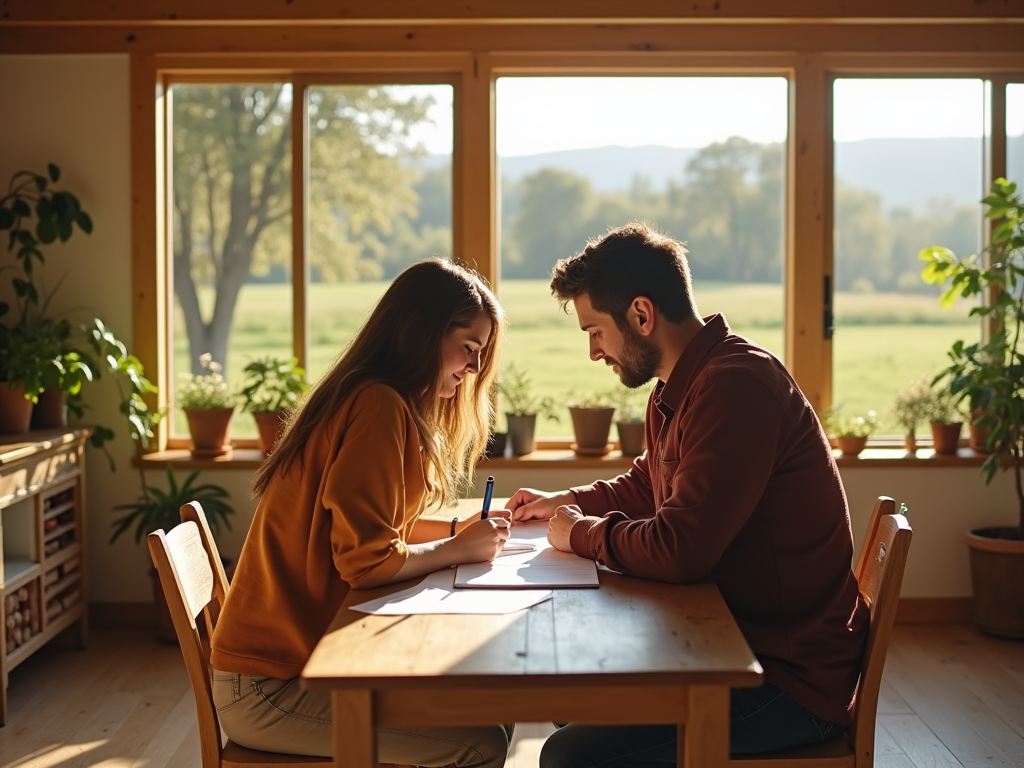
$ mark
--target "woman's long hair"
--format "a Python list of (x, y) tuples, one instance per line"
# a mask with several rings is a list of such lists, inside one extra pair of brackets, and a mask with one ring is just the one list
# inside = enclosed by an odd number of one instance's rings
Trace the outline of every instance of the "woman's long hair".
[[(393, 280), (356, 336), (327, 373), (316, 383), (288, 417), (281, 440), (257, 473), (253, 495), (264, 494), (275, 476), (289, 474), (296, 460), (302, 465), (305, 446), (357, 388), (368, 382), (381, 382), (395, 389), (406, 402), (417, 425), (431, 487), (428, 503), (451, 502), (471, 486), (472, 474), (485, 449), (494, 409), (490, 394), (496, 379), (505, 320), (503, 310), (479, 274), (444, 259), (429, 259), (411, 265)], [(465, 378), (451, 398), (438, 397), (443, 382), (442, 343), (448, 331), (469, 326), (483, 314), (491, 318), (492, 330), (487, 345), (481, 350), (480, 371)]]

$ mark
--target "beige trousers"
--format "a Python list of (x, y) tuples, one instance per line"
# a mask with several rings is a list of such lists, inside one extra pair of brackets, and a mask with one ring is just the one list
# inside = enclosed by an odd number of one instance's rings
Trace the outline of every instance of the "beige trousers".
[[(240, 745), (253, 749), (302, 755), (333, 756), (331, 697), (326, 693), (303, 690), (297, 678), (289, 680), (235, 674), (213, 670), (213, 696), (221, 726), (230, 739)], [(438, 768), (449, 766), (456, 768), (503, 768), (514, 725), (502, 725), (466, 727), (382, 728), (378, 730), (378, 758), (380, 762)]]

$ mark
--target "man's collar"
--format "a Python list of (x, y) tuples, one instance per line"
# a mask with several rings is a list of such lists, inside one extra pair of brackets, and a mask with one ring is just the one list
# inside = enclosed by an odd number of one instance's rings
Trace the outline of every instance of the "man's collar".
[(655, 403), (665, 416), (670, 416), (678, 410), (684, 395), (708, 353), (730, 333), (730, 328), (723, 314), (717, 314), (704, 318), (705, 324), (689, 342), (673, 368), (667, 381), (655, 386)]

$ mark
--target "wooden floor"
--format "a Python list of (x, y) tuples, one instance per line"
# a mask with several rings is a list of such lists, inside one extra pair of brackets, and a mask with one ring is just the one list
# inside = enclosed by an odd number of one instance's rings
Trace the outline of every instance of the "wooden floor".
[[(93, 631), (89, 650), (79, 651), (61, 637), (11, 673), (9, 691), (10, 713), (7, 726), (0, 728), (0, 768), (72, 768), (77, 766), (198, 768), (200, 763), (194, 703), (178, 647), (156, 644), (146, 632)], [(987, 638), (966, 625), (897, 625), (888, 658), (879, 707), (876, 767), (882, 768), (1019, 768), (1024, 765), (1024, 643)], [(506, 768), (535, 768), (548, 724), (519, 725)]]

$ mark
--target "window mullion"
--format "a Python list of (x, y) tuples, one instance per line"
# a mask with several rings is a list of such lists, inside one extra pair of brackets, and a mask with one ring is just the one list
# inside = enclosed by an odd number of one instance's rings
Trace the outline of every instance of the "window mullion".
[(309, 369), (309, 334), (310, 324), (308, 302), (308, 293), (310, 273), (307, 244), (308, 220), (307, 210), (308, 194), (308, 160), (309, 138), (308, 132), (307, 83), (296, 78), (292, 78), (292, 135), (291, 139), (292, 161), (292, 273), (293, 353), (301, 367)]

